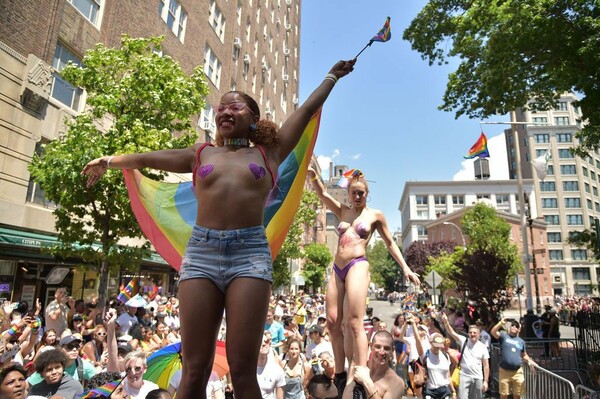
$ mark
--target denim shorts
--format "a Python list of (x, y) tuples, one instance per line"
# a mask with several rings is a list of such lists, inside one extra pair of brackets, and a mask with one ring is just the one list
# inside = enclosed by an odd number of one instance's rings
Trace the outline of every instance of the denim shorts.
[(272, 274), (273, 270), (271, 254), (264, 227), (258, 226), (233, 230), (221, 230), (209, 229), (196, 225), (189, 240), (183, 256), (180, 271), (180, 281), (199, 278), (210, 279), (223, 293), (235, 278), (244, 277), (257, 278), (273, 282)]

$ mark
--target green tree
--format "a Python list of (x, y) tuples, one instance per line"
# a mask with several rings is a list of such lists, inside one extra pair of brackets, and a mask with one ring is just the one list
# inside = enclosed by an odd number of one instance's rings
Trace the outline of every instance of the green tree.
[(455, 252), (444, 252), (436, 256), (429, 256), (429, 263), (426, 269), (426, 274), (428, 274), (432, 271), (436, 271), (443, 279), (438, 288), (442, 291), (449, 290), (456, 290), (458, 286), (458, 282), (455, 280), (455, 276), (460, 272), (460, 268), (458, 264), (464, 255), (464, 251), (462, 247), (455, 247)]
[(585, 248), (589, 250), (593, 255), (596, 260), (600, 260), (600, 250), (598, 236), (595, 227), (592, 230), (586, 229), (582, 231), (577, 231), (571, 232), (567, 240), (568, 243), (576, 246), (580, 248)]
[(311, 287), (314, 291), (324, 286), (326, 270), (333, 259), (328, 247), (325, 244), (311, 243), (304, 248), (306, 262), (303, 264), (302, 275), (305, 279), (307, 287)]
[(597, 0), (512, 0), (500, 1), (478, 0), (467, 1), (455, 0), (430, 0), (413, 20), (403, 35), (430, 65), (448, 63), (450, 59), (460, 62), (455, 72), (450, 73), (441, 109), (447, 111), (456, 110), (456, 116), (466, 115), (473, 118), (482, 118), (524, 107), (533, 99), (532, 109), (552, 109), (560, 93), (570, 90), (584, 95), (579, 103), (584, 117), (589, 122), (578, 135), (580, 142), (580, 154), (599, 147), (600, 141), (600, 87), (597, 83), (600, 79), (600, 17)]
[(507, 306), (510, 300), (505, 291), (511, 284), (516, 273), (523, 269), (518, 253), (518, 248), (510, 239), (511, 225), (498, 215), (495, 209), (482, 203), (478, 203), (472, 208), (466, 211), (461, 221), (462, 232), (469, 238), (469, 245), (466, 253), (461, 257), (457, 259), (457, 267), (450, 277), (455, 281), (458, 289), (469, 293), (469, 299), (476, 301), (486, 311), (496, 314)]
[(273, 289), (290, 284), (291, 280), (290, 268), (289, 263), (291, 259), (298, 259), (304, 257), (304, 252), (301, 245), (302, 241), (302, 235), (315, 224), (317, 213), (315, 209), (319, 201), (317, 196), (313, 191), (305, 190), (302, 195), (301, 201), (287, 234), (283, 244), (276, 258), (273, 263)]
[[(63, 77), (73, 84), (87, 90), (87, 109), (67, 122), (67, 131), (63, 137), (44, 146), (43, 157), (35, 157), (30, 167), (31, 176), (57, 206), (54, 213), (61, 246), (54, 251), (63, 256), (77, 256), (90, 265), (100, 270), (99, 293), (101, 305), (106, 295), (109, 267), (136, 268), (149, 245), (138, 247), (118, 246), (120, 240), (127, 237), (141, 237), (140, 229), (133, 215), (121, 173), (110, 169), (99, 183), (88, 189), (80, 173), (86, 163), (101, 155), (141, 152), (169, 148), (180, 148), (192, 144), (196, 136), (191, 127), (190, 116), (198, 114), (204, 106), (208, 91), (203, 71), (198, 68), (189, 76), (184, 73), (179, 64), (170, 57), (158, 55), (163, 38), (132, 38), (123, 35), (120, 48), (108, 48), (101, 44), (86, 52), (82, 68), (70, 63), (61, 73)], [(145, 171), (150, 177), (159, 178), (164, 174), (154, 171)], [(97, 251), (92, 245), (97, 243), (101, 245)]]
[(373, 245), (367, 247), (366, 255), (370, 265), (372, 282), (383, 288), (388, 292), (394, 291), (398, 291), (402, 285), (403, 274), (399, 266), (389, 252), (383, 240), (377, 240)]

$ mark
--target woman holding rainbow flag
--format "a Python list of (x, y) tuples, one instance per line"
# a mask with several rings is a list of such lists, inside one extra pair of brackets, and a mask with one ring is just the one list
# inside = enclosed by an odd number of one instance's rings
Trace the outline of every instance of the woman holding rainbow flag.
[[(338, 185), (347, 188), (350, 205), (341, 204), (328, 193), (313, 169), (308, 169), (308, 175), (319, 198), (337, 217), (340, 223), (337, 228), (339, 235), (339, 242), (335, 256), (332, 277), (329, 281), (326, 294), (326, 307), (327, 325), (330, 332), (335, 361), (336, 384), (340, 393), (344, 390), (344, 381), (350, 383), (356, 370), (367, 365), (368, 340), (365, 331), (363, 321), (370, 280), (369, 264), (366, 258), (366, 247), (374, 232), (377, 231), (385, 243), (390, 253), (402, 269), (406, 277), (416, 285), (421, 284), (418, 275), (410, 270), (390, 232), (383, 212), (366, 206), (368, 194), (368, 185), (363, 173), (356, 168), (345, 173)], [(349, 377), (344, 372), (345, 357), (351, 366)]]
[(279, 130), (273, 122), (260, 119), (260, 110), (257, 102), (245, 93), (233, 91), (224, 94), (215, 108), (217, 131), (216, 147), (198, 144), (186, 149), (166, 150), (138, 154), (107, 156), (95, 159), (87, 164), (82, 173), (88, 176), (87, 186), (95, 184), (109, 168), (126, 169), (137, 169), (146, 167), (178, 173), (193, 173), (198, 205), (196, 223), (182, 260), (179, 293), (182, 343), (183, 377), (177, 394), (178, 399), (203, 398), (206, 392), (199, 388), (206, 386), (212, 367), (216, 340), (224, 309), (227, 315), (227, 346), (228, 360), (236, 399), (262, 398), (256, 377), (256, 366), (270, 296), (272, 277), (272, 260), (263, 225), (263, 209), (269, 193), (277, 181), (274, 172), (297, 144), (312, 115), (322, 106), (338, 80), (352, 71), (355, 60), (337, 62), (322, 82), (302, 105), (292, 113)]

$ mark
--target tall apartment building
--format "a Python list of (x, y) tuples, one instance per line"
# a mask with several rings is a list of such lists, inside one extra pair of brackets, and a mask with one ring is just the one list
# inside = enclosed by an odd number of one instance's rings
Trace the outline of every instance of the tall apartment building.
[[(163, 51), (178, 61), (188, 74), (198, 65), (203, 65), (210, 89), (206, 108), (193, 119), (199, 133), (199, 141), (211, 142), (215, 137), (214, 115), (210, 105), (216, 103), (222, 94), (233, 89), (247, 92), (258, 101), (263, 116), (279, 124), (297, 107), (298, 97), (300, 18), (301, 0), (157, 0), (153, 1), (113, 0), (38, 0), (0, 2), (0, 298), (23, 298), (31, 303), (34, 297), (52, 297), (53, 289), (43, 281), (50, 271), (61, 265), (61, 261), (43, 252), (42, 248), (56, 243), (52, 205), (44, 198), (44, 194), (30, 178), (27, 168), (34, 154), (41, 151), (41, 144), (58, 138), (64, 131), (64, 118), (84, 110), (86, 93), (61, 78), (60, 71), (68, 61), (80, 62), (86, 50), (100, 42), (112, 48), (118, 46), (123, 33), (133, 37), (164, 36)], [(142, 271), (149, 284), (157, 284), (168, 291), (176, 273), (159, 257), (155, 256), (144, 261)], [(95, 276), (93, 272), (84, 273), (64, 264), (68, 273), (62, 284), (67, 285), (73, 296), (83, 298), (94, 292)], [(109, 279), (109, 287), (118, 288), (117, 279)]]
[[(534, 171), (529, 162), (549, 151), (551, 156), (548, 166), (547, 177), (542, 181), (536, 178), (533, 180), (540, 213), (547, 223), (547, 239), (554, 293), (558, 295), (580, 295), (591, 294), (600, 276), (600, 269), (586, 249), (573, 246), (566, 241), (572, 232), (593, 228), (595, 218), (600, 217), (600, 155), (597, 149), (586, 158), (576, 157), (569, 149), (578, 145), (576, 134), (581, 128), (581, 111), (572, 103), (578, 99), (574, 94), (563, 94), (560, 98), (556, 108), (548, 111), (536, 112), (521, 110), (517, 112), (517, 121), (533, 123), (532, 125), (519, 125), (518, 132), (522, 163), (521, 165), (523, 178), (532, 178)], [(516, 165), (513, 148), (512, 135), (506, 133), (510, 174), (513, 179), (516, 175)]]

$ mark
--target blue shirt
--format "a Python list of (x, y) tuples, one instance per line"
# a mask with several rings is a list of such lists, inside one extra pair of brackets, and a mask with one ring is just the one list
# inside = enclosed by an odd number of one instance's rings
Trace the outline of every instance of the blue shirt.
[(499, 366), (506, 370), (518, 370), (522, 365), (522, 355), (525, 351), (525, 341), (519, 337), (512, 337), (506, 333), (502, 332), (500, 335), (499, 341), (501, 352)]
[(284, 329), (283, 325), (276, 321), (272, 321), (274, 322), (270, 325), (269, 325), (265, 323), (265, 331), (269, 331), (271, 334), (272, 341), (272, 345), (274, 345), (280, 342), (285, 340)]

